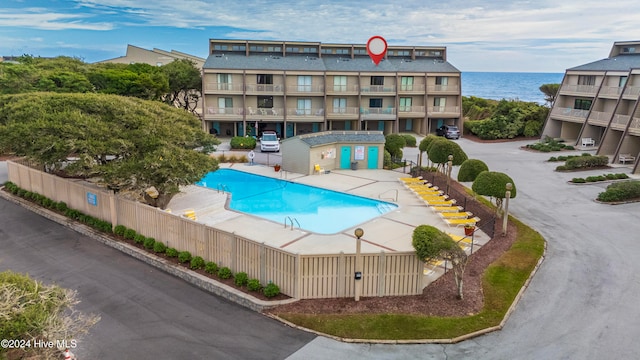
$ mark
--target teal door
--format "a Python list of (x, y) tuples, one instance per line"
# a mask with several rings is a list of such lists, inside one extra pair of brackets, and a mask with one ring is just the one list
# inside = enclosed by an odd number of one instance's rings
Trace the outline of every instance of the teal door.
[(294, 136), (294, 124), (292, 123), (287, 123), (286, 126), (286, 133), (285, 137), (289, 138)]
[(377, 146), (370, 146), (368, 147), (367, 162), (367, 168), (370, 169), (377, 169), (378, 167), (378, 152), (379, 150)]
[(342, 146), (341, 149), (341, 153), (340, 168), (343, 169), (349, 169), (351, 166), (351, 147), (349, 146)]

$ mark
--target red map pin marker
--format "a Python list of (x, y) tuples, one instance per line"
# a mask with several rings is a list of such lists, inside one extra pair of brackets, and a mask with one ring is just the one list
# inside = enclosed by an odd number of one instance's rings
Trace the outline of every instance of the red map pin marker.
[(373, 36), (368, 40), (367, 45), (367, 51), (370, 57), (377, 66), (384, 56), (387, 50), (387, 43), (385, 39), (380, 36)]

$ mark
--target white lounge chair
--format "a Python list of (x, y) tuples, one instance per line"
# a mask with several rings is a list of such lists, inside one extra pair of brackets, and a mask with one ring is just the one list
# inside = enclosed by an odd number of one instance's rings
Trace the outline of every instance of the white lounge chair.
[(582, 147), (593, 146), (595, 146), (595, 140), (591, 138), (582, 138)]
[(636, 159), (634, 155), (633, 157), (630, 153), (625, 153), (627, 154), (619, 154), (619, 162), (625, 164), (627, 163), (625, 162), (630, 162), (634, 163)]

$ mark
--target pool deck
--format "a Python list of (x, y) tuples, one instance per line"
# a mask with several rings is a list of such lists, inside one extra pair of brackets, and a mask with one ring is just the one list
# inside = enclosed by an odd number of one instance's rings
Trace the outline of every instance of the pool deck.
[[(319, 234), (300, 229), (295, 225), (292, 230), (290, 221), (278, 223), (250, 215), (226, 209), (228, 193), (192, 185), (182, 188), (182, 192), (174, 197), (168, 206), (174, 214), (183, 214), (186, 209), (192, 209), (196, 212), (197, 221), (231, 233), (294, 253), (305, 254), (334, 254), (338, 253), (353, 254), (356, 248), (355, 228), (360, 227), (364, 230), (361, 253), (400, 252), (414, 251), (411, 241), (414, 227), (424, 224), (429, 224), (453, 235), (464, 236), (464, 229), (460, 227), (449, 227), (442, 219), (414, 194), (401, 183), (397, 178), (410, 176), (401, 172), (386, 170), (332, 170), (329, 174), (313, 175), (306, 175), (282, 171), (276, 173), (272, 167), (242, 163), (231, 164), (223, 163), (219, 168), (230, 168), (251, 173), (334, 190), (370, 198), (388, 201), (397, 204), (398, 208), (369, 221), (352, 227), (336, 234)], [(491, 239), (484, 233), (478, 230), (474, 236), (474, 251)], [(438, 271), (425, 271), (425, 274), (437, 276)]]

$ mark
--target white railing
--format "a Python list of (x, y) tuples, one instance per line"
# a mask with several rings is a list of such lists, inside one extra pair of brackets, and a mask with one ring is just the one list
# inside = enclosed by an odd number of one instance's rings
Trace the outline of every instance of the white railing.
[(457, 106), (453, 107), (441, 106), (434, 106), (428, 108), (428, 112), (431, 113), (458, 113), (459, 111), (459, 107)]
[(396, 86), (394, 85), (371, 85), (369, 86), (361, 86), (362, 92), (395, 92), (396, 90)]
[(230, 83), (206, 83), (205, 86), (205, 91), (243, 91), (243, 86), (242, 84)]
[(560, 92), (584, 93), (585, 94), (595, 94), (597, 91), (597, 86), (593, 85), (582, 85), (568, 84), (564, 84), (566, 85), (562, 85)]
[(246, 91), (259, 92), (283, 92), (284, 90), (284, 85), (280, 84), (247, 84), (246, 87)]
[(458, 85), (429, 85), (428, 87), (428, 91), (431, 92), (456, 92), (460, 89)]
[(630, 117), (631, 116), (627, 115), (615, 114), (612, 120), (612, 125), (618, 125), (622, 127), (627, 127), (625, 126), (629, 123)]
[(424, 113), (425, 111), (425, 106), (399, 106), (398, 108), (398, 112), (407, 112), (420, 113)]

